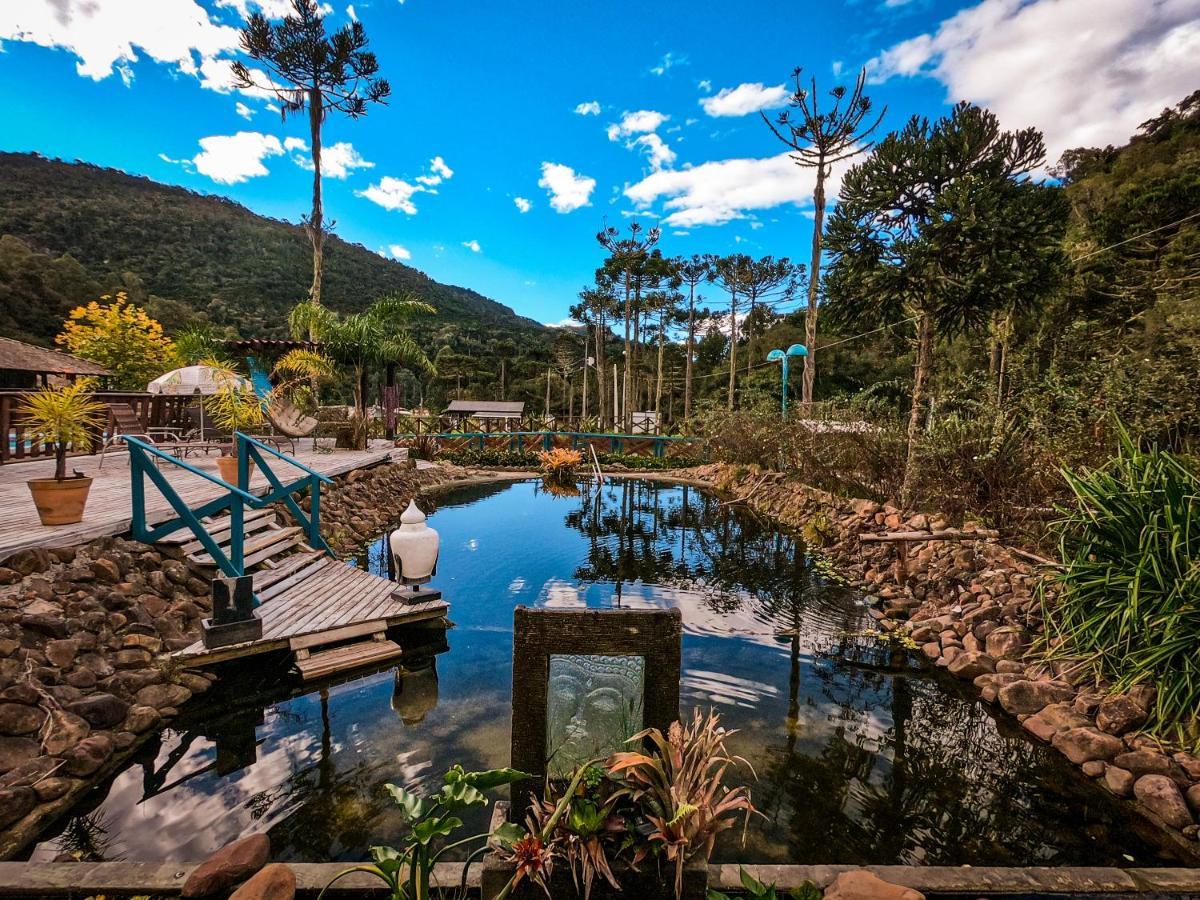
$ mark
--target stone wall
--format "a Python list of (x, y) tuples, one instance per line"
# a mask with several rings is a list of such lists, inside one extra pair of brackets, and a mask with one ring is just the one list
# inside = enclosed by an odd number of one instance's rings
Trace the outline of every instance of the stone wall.
[(679, 473), (689, 480), (743, 499), (748, 506), (797, 531), (829, 557), (850, 583), (874, 599), (869, 611), (882, 630), (909, 635), (930, 663), (974, 684), (981, 700), (1016, 718), (1031, 736), (1052, 746), (1118, 797), (1129, 799), (1139, 812), (1162, 827), (1168, 840), (1186, 860), (1200, 864), (1197, 816), (1200, 811), (1200, 758), (1165, 746), (1139, 732), (1154, 698), (1154, 687), (1147, 685), (1125, 694), (1111, 694), (1108, 685), (1096, 682), (1089, 668), (1065, 659), (1047, 659), (1042, 651), (1042, 601), (1035, 591), (1043, 575), (1027, 553), (997, 543), (995, 533), (969, 523), (960, 530), (978, 539), (875, 543), (864, 543), (861, 536), (892, 531), (942, 532), (948, 524), (936, 515), (912, 514), (867, 500), (847, 500), (806, 486), (785, 476), (748, 467), (716, 464)]

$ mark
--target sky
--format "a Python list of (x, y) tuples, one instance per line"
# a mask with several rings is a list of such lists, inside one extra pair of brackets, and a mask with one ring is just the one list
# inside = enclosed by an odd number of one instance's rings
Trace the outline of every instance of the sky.
[[(1035, 126), (1044, 132), (1050, 164), (1067, 148), (1123, 143), (1140, 123), (1200, 87), (1200, 0), (851, 0), (688, 2), (477, 0), (340, 0), (323, 4), (331, 30), (358, 18), (391, 86), (390, 100), (356, 121), (332, 114), (324, 129), (325, 208), (338, 236), (425, 271), (439, 281), (473, 288), (540, 322), (559, 323), (604, 257), (594, 237), (603, 226), (660, 225), (666, 255), (741, 252), (807, 261), (812, 224), (812, 170), (796, 166), (760, 117), (785, 108), (797, 65), (824, 92), (868, 67), (868, 95), (885, 114), (879, 133), (900, 127), (913, 115), (939, 117), (960, 99), (990, 107), (1008, 129)], [(0, 149), (87, 162), (230, 198), (261, 214), (297, 222), (311, 204), (311, 163), (306, 119), (282, 120), (272, 96), (233, 87), (228, 61), (238, 58), (238, 29), (251, 11), (282, 16), (289, 0), (0, 0)]]

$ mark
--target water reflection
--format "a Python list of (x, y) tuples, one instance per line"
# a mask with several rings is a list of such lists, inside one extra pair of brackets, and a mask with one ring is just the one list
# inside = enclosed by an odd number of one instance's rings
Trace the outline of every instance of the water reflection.
[[(449, 764), (480, 768), (508, 764), (510, 692), (513, 606), (679, 607), (684, 623), (682, 705), (717, 706), (737, 733), (730, 748), (750, 761), (760, 776), (751, 788), (764, 817), (755, 820), (745, 849), (731, 833), (718, 847), (717, 859), (816, 863), (1045, 864), (1155, 864), (1156, 856), (1117, 803), (1051, 752), (1024, 739), (1019, 729), (998, 724), (958, 686), (860, 636), (864, 610), (859, 598), (823, 577), (794, 538), (701, 491), (647, 482), (612, 482), (571, 497), (552, 496), (537, 482), (476, 486), (441, 498), (431, 521), (443, 536), (438, 582), (451, 604), (452, 630), (417, 628), (396, 636), (407, 649), (403, 666), (317, 687), (299, 685), (285, 675), (283, 658), (236, 669), (78, 810), (79, 816), (35, 852), (47, 859), (88, 837), (94, 857), (115, 853), (130, 859), (195, 859), (248, 830), (267, 828), (281, 860), (359, 859), (370, 844), (394, 840), (402, 827), (382, 786), (389, 782), (429, 791)], [(387, 557), (382, 539), (365, 548), (359, 564), (385, 574)], [(485, 827), (486, 811), (470, 824)]]

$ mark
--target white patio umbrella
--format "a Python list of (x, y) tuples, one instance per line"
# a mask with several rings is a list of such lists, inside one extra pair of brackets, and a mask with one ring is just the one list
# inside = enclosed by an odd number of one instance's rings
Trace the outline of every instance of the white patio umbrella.
[[(192, 365), (169, 371), (148, 383), (147, 391), (153, 394), (177, 396), (191, 396), (197, 399), (215, 394), (224, 387), (231, 383), (230, 374), (226, 371), (205, 365)], [(232, 382), (239, 389), (250, 388), (250, 382), (245, 378), (235, 375)], [(201, 436), (205, 434), (204, 409), (202, 401), (199, 406)]]

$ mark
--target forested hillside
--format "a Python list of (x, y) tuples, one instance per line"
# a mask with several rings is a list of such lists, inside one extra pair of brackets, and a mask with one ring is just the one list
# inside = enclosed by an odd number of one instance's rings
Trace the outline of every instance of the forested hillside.
[[(83, 163), (67, 163), (30, 154), (0, 153), (0, 334), (45, 343), (51, 342), (69, 308), (106, 290), (121, 288), (148, 304), (170, 329), (198, 316), (218, 326), (234, 326), (243, 337), (284, 337), (287, 311), (307, 294), (312, 266), (310, 244), (298, 225), (260, 216), (234, 202)], [(469, 289), (441, 284), (412, 268), (331, 235), (326, 244), (323, 300), (337, 310), (357, 310), (388, 293), (411, 292), (438, 307), (438, 317), (417, 327), (428, 333), (451, 326), (462, 332), (539, 332), (542, 326)]]

